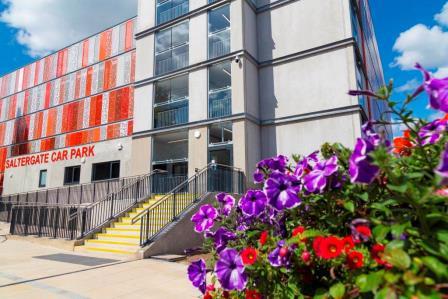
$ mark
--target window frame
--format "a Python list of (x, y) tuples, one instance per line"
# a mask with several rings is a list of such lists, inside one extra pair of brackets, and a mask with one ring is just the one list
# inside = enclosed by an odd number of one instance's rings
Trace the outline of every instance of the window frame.
[[(63, 185), (66, 186), (72, 185), (76, 185), (80, 184), (81, 170), (81, 165), (75, 165), (73, 166), (69, 166), (64, 168), (64, 180)], [(79, 169), (79, 176), (78, 181), (74, 181), (74, 173), (75, 169)], [(71, 172), (72, 181), (71, 182), (67, 182), (67, 178), (68, 170), (71, 170), (72, 174)]]
[[(121, 161), (119, 160), (114, 160), (112, 161), (108, 161), (96, 163), (92, 164), (91, 181), (93, 182), (104, 181), (108, 180), (119, 179), (120, 177), (120, 173)], [(102, 164), (108, 164), (106, 163), (110, 164), (109, 171), (109, 178), (103, 179), (95, 179), (96, 173), (96, 166)], [(112, 165), (114, 164), (118, 164), (119, 166), (119, 170), (118, 177), (116, 177), (112, 178), (112, 174), (113, 170)]]
[[(43, 169), (39, 171), (39, 176), (38, 187), (41, 188), (46, 188), (47, 184), (48, 171), (47, 169)], [(45, 181), (43, 185), (42, 183), (42, 176), (44, 172), (45, 174)]]
[[(208, 59), (214, 59), (225, 55), (230, 53), (231, 51), (231, 28), (232, 22), (231, 24), (230, 8), (230, 4), (228, 3), (221, 6), (212, 9), (207, 11), (207, 55)], [(220, 33), (225, 31), (228, 30), (229, 32), (229, 50), (228, 52), (221, 55), (214, 56), (210, 55), (210, 38), (215, 36)], [(229, 16), (228, 23), (229, 21), (229, 26), (223, 29), (218, 30), (213, 32), (210, 32), (210, 16), (213, 11), (223, 8), (224, 7), (228, 7), (229, 11)]]

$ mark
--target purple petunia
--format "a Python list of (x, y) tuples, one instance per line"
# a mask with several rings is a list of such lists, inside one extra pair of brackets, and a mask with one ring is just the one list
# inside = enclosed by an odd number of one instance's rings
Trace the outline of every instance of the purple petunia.
[(221, 207), (220, 211), (221, 215), (225, 216), (229, 216), (235, 204), (235, 198), (232, 196), (225, 193), (218, 193), (220, 194), (216, 195), (216, 200), (220, 203)]
[(447, 120), (443, 119), (437, 119), (430, 123), (429, 123), (421, 128), (420, 129), (418, 133), (421, 143), (421, 145), (434, 144), (438, 142), (442, 136), (443, 134), (447, 129)]
[(290, 249), (286, 246), (286, 241), (282, 240), (277, 243), (277, 247), (268, 255), (268, 259), (270, 263), (273, 267), (288, 267), (290, 264), (290, 258), (292, 253)]
[(300, 178), (305, 175), (312, 171), (314, 167), (318, 161), (318, 151), (315, 151), (298, 162), (294, 173), (296, 176)]
[(206, 231), (208, 231), (214, 225), (214, 221), (218, 216), (218, 212), (212, 205), (208, 204), (201, 206), (198, 212), (193, 215), (191, 219), (195, 224), (195, 231), (199, 233)]
[(415, 95), (423, 91), (426, 91), (430, 98), (430, 106), (434, 109), (443, 111), (448, 113), (448, 78), (441, 79), (433, 78), (429, 72), (423, 68), (420, 64), (416, 64), (416, 68), (420, 70), (423, 74), (424, 80), (423, 84), (419, 87), (415, 93)]
[(446, 143), (445, 146), (444, 150), (441, 155), (441, 159), (439, 164), (437, 168), (435, 169), (435, 173), (442, 177), (441, 185), (447, 185), (448, 183), (448, 143)]
[(338, 160), (336, 156), (333, 156), (327, 160), (323, 160), (318, 162), (314, 168), (309, 174), (305, 175), (303, 179), (305, 188), (308, 192), (312, 193), (316, 193), (316, 192), (320, 193), (324, 190), (327, 185), (327, 181), (329, 177), (336, 173), (338, 169)]
[(379, 167), (372, 163), (372, 159), (369, 155), (375, 148), (381, 144), (381, 139), (379, 135), (375, 133), (370, 122), (363, 125), (364, 138), (358, 138), (353, 152), (349, 160), (349, 172), (351, 179), (351, 183), (359, 183), (370, 184), (376, 178), (380, 171)]
[(223, 227), (221, 227), (215, 232), (208, 232), (206, 233), (206, 237), (211, 237), (214, 239), (214, 243), (216, 250), (218, 253), (225, 249), (229, 241), (235, 240), (236, 238), (236, 234), (229, 230)]
[(278, 210), (290, 209), (299, 205), (301, 201), (298, 195), (300, 188), (299, 182), (296, 177), (286, 174), (277, 171), (271, 174), (270, 178), (265, 182), (264, 191), (268, 197), (269, 203), (272, 207)]
[(200, 260), (192, 262), (188, 268), (187, 270), (189, 279), (195, 287), (199, 289), (203, 294), (205, 294), (206, 288), (206, 265), (204, 260), (200, 258)]
[(259, 190), (250, 190), (240, 199), (239, 204), (238, 204), (244, 215), (251, 217), (255, 216), (259, 216), (265, 209), (267, 204), (267, 198), (265, 193)]
[(264, 181), (265, 177), (266, 171), (270, 172), (274, 171), (278, 171), (284, 173), (288, 162), (288, 158), (286, 156), (280, 155), (276, 157), (274, 157), (268, 158), (263, 160), (258, 163), (255, 171), (253, 175), (254, 181), (256, 183), (261, 183)]
[(219, 281), (222, 287), (226, 290), (236, 290), (240, 291), (244, 289), (247, 283), (247, 276), (244, 271), (245, 270), (244, 265), (240, 256), (237, 250), (229, 248), (224, 250), (219, 254), (219, 258), (215, 265), (215, 269), (214, 270)]

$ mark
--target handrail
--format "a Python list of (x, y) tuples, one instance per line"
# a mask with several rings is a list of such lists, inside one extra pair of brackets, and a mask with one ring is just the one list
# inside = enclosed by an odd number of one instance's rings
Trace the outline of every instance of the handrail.
[(244, 174), (240, 169), (226, 165), (222, 165), (215, 163), (211, 163), (197, 172), (191, 177), (174, 188), (153, 205), (140, 212), (131, 221), (131, 225), (140, 221), (140, 245), (143, 246), (152, 240), (167, 226), (178, 219), (178, 217), (206, 195), (212, 192), (244, 193)]

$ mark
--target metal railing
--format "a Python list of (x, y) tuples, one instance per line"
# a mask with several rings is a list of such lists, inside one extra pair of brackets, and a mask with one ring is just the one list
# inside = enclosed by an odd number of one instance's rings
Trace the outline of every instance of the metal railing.
[(230, 53), (230, 28), (227, 28), (223, 30), (209, 35), (209, 59), (215, 58)]
[(188, 105), (182, 107), (163, 111), (157, 112), (154, 113), (154, 116), (155, 128), (159, 128), (169, 126), (181, 124), (188, 122)]
[(106, 195), (117, 191), (125, 185), (132, 181), (137, 177), (127, 177), (122, 178), (99, 181), (77, 185), (73, 185), (56, 188), (37, 190), (22, 193), (0, 196), (0, 221), (10, 222), (11, 216), (11, 209), (13, 205), (34, 203), (60, 205), (68, 204), (69, 205), (78, 205), (95, 202), (103, 199)]
[[(174, 50), (168, 50), (171, 51), (172, 56), (169, 57), (161, 60), (158, 59), (158, 55), (156, 55), (156, 74), (158, 75), (162, 74), (182, 68), (187, 66), (189, 61), (189, 55), (188, 44), (183, 46), (179, 47)], [(186, 49), (185, 51), (177, 54), (173, 54), (173, 53), (176, 49), (180, 49), (181, 47), (185, 47)]]
[(79, 239), (100, 228), (116, 217), (132, 208), (140, 202), (155, 194), (154, 190), (161, 192), (167, 192), (167, 189), (157, 185), (164, 184), (163, 177), (167, 178), (170, 183), (171, 178), (165, 171), (157, 170), (149, 174), (130, 178), (120, 189), (105, 196), (102, 200), (88, 204), (69, 204), (23, 203), (17, 204), (12, 206), (11, 229), (10, 227), (11, 234), (26, 235), (36, 235), (40, 237), (66, 238), (69, 239)]
[(181, 214), (192, 206), (209, 193), (214, 192), (223, 192), (241, 194), (244, 192), (244, 173), (240, 170), (233, 167), (212, 163), (200, 171), (183, 183), (177, 186), (161, 199), (154, 205), (136, 215), (131, 222), (133, 224), (140, 222), (140, 246), (143, 246), (151, 242), (164, 228), (177, 219)]
[(209, 118), (214, 118), (226, 116), (231, 115), (231, 98), (229, 97), (224, 97), (226, 98), (210, 99), (209, 106)]
[(180, 4), (158, 14), (157, 23), (158, 25), (169, 21), (173, 19), (188, 13), (189, 9), (189, 1), (187, 1)]

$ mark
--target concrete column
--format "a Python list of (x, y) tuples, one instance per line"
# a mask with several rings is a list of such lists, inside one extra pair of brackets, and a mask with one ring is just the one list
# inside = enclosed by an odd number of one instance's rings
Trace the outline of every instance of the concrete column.
[(242, 3), (246, 0), (239, 0), (231, 2), (230, 7), (230, 11), (231, 33), (231, 52), (243, 49), (244, 44), (243, 35), (243, 5)]
[(232, 87), (231, 85), (232, 93), (232, 114), (244, 113), (245, 109), (245, 95), (244, 72), (244, 63), (242, 59), (238, 64), (233, 59), (231, 62), (231, 71), (232, 77), (231, 81)]
[(155, 26), (156, 6), (156, 1), (154, 0), (141, 0), (139, 1), (138, 2), (138, 13), (137, 32), (140, 32)]
[(207, 53), (208, 45), (207, 47), (208, 39), (208, 13), (204, 13), (190, 19), (189, 26), (189, 60), (190, 64), (195, 64), (207, 60), (208, 56)]
[(202, 120), (207, 119), (208, 103), (208, 68), (203, 68), (193, 72), (189, 73), (189, 120), (190, 122)]
[(201, 127), (193, 128), (189, 130), (189, 138), (188, 155), (189, 163), (188, 167), (189, 177), (195, 174), (195, 168), (201, 169), (207, 165), (208, 161), (208, 130), (207, 126)]
[(150, 172), (152, 167), (151, 168), (152, 158), (152, 137), (144, 137), (140, 138), (133, 139), (132, 149), (131, 170), (131, 176), (146, 174)]
[(191, 11), (201, 7), (207, 4), (208, 1), (206, 0), (190, 0), (189, 3), (190, 7), (189, 10)]
[(149, 84), (135, 89), (134, 104), (134, 122), (133, 129), (134, 133), (150, 130), (153, 126), (153, 84)]
[(135, 76), (137, 82), (138, 81), (152, 77), (154, 73), (154, 34), (150, 35), (136, 41), (136, 72)]

